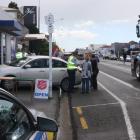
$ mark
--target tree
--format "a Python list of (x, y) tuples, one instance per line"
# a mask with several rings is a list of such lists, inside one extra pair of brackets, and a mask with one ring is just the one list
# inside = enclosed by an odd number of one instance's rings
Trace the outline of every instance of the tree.
[(19, 9), (17, 4), (16, 3), (11, 1), (8, 6), (10, 8)]
[(39, 33), (39, 29), (34, 25), (27, 26), (28, 30), (29, 28), (29, 33), (32, 34), (38, 34)]
[[(31, 40), (33, 41), (29, 41), (29, 50), (32, 54), (34, 51), (34, 53), (42, 55), (48, 55), (49, 51), (48, 47), (49, 49), (49, 45), (48, 42), (47, 42), (43, 40)], [(29, 28), (29, 33), (32, 34), (38, 34), (39, 33), (39, 29), (34, 25), (27, 26), (28, 30)]]

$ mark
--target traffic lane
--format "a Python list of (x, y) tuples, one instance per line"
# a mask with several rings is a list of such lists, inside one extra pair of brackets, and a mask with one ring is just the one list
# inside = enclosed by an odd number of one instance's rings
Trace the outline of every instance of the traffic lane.
[[(118, 69), (114, 68), (116, 67), (113, 68), (113, 63), (111, 67), (109, 66), (104, 65), (100, 64), (99, 66), (99, 70), (104, 72), (108, 74), (124, 81), (132, 85), (137, 88), (140, 88), (140, 82), (138, 80), (137, 81), (135, 77), (132, 77), (131, 73), (125, 72), (123, 71), (125, 70)], [(125, 69), (125, 67), (123, 68)]]
[(89, 94), (80, 94), (80, 89), (75, 91), (72, 95), (72, 108), (74, 119), (75, 128), (77, 132), (78, 138), (80, 140), (85, 140), (85, 138), (89, 140), (93, 140), (93, 138), (99, 140), (106, 139), (111, 140), (117, 138), (121, 140), (128, 139), (128, 136), (124, 119), (120, 105), (116, 99), (115, 99), (111, 96), (103, 89), (99, 86), (99, 87), (98, 91), (93, 91)]
[(131, 67), (130, 65), (122, 64), (118, 63), (120, 64), (116, 63), (116, 61), (113, 61), (113, 63), (109, 62), (111, 61), (106, 61), (104, 62), (100, 62), (100, 64), (110, 67), (117, 69), (130, 74), (131, 72), (130, 66)]
[(104, 86), (112, 92), (118, 97), (127, 103), (131, 103), (126, 101), (128, 101), (128, 97), (132, 97), (131, 98), (136, 96), (139, 97), (140, 97), (140, 89), (130, 85), (129, 83), (125, 82), (120, 79), (113, 76), (111, 76), (108, 74), (101, 72), (100, 72), (98, 76), (98, 82), (102, 83)]
[(98, 87), (98, 90), (93, 90), (92, 88), (89, 94), (82, 94), (81, 91), (81, 84), (80, 86), (76, 88), (73, 94), (71, 94), (72, 96), (72, 107), (79, 106), (85, 106), (90, 105), (103, 104), (112, 103), (116, 102), (116, 100), (108, 94), (103, 93), (105, 92), (102, 88)]
[[(77, 128), (78, 140), (86, 140), (84, 139), (91, 140), (95, 139), (100, 140), (106, 139), (109, 140), (117, 139), (121, 140), (128, 139), (127, 129), (123, 117), (122, 111), (119, 104), (110, 105), (105, 104), (107, 105), (99, 105), (91, 107), (81, 107), (82, 112), (81, 116), (77, 111), (77, 108), (73, 108), (74, 116)], [(85, 122), (82, 121), (83, 118)], [(86, 121), (86, 125), (85, 123)]]
[(123, 67), (130, 68), (131, 64), (131, 62), (125, 62), (125, 63), (122, 61), (108, 60), (101, 60), (101, 64), (103, 61), (103, 63), (115, 65), (114, 64), (117, 66)]
[(140, 118), (139, 120), (140, 116), (139, 110), (140, 102), (140, 91), (139, 89), (135, 89), (135, 88), (128, 85), (125, 85), (119, 82), (114, 79), (111, 78), (106, 75), (102, 74), (100, 74), (99, 77), (98, 81), (101, 83), (110, 91), (124, 102), (125, 102), (127, 109), (128, 113), (132, 126), (137, 138), (140, 139), (139, 128), (140, 130)]
[(127, 97), (127, 102), (130, 102), (126, 104), (128, 105), (127, 106), (129, 113), (130, 118), (135, 132), (137, 140), (140, 140), (140, 136), (139, 132), (140, 128), (140, 97), (138, 96), (139, 97), (133, 96), (135, 97)]

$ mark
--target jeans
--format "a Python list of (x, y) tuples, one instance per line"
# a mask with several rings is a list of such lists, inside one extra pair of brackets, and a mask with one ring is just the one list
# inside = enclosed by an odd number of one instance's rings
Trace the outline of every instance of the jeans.
[(90, 80), (89, 78), (82, 78), (82, 93), (86, 93), (84, 92), (88, 93), (89, 92)]

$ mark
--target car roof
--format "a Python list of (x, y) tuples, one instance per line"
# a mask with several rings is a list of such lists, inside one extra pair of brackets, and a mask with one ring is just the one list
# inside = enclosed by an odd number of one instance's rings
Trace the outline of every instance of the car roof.
[[(33, 55), (35, 56), (28, 56), (28, 58), (34, 59), (41, 58), (45, 58), (49, 59), (49, 56), (37, 55)], [(66, 63), (68, 62), (58, 57), (52, 57), (52, 59), (53, 59), (62, 61)]]

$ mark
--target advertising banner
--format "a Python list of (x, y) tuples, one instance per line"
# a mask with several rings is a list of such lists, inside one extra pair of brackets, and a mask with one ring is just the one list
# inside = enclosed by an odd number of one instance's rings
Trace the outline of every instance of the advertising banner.
[(24, 6), (24, 25), (28, 26), (33, 25), (37, 25), (37, 10), (36, 6)]
[(44, 99), (48, 99), (49, 87), (49, 80), (45, 79), (36, 79), (35, 83), (35, 87), (34, 98)]

